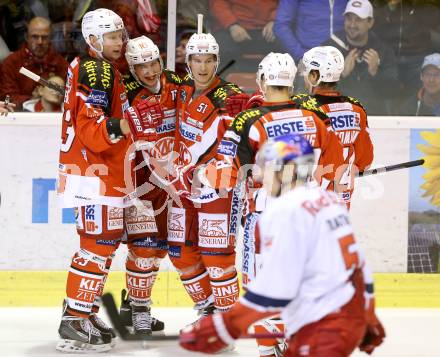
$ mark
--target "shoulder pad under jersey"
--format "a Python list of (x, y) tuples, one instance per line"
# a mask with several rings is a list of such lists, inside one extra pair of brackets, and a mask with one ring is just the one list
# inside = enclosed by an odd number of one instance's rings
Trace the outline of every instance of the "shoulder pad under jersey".
[(361, 103), (360, 101), (352, 97), (348, 96), (342, 96), (342, 97), (345, 101), (358, 106), (360, 107), (366, 112), (365, 108)]
[(138, 82), (131, 74), (129, 77), (124, 80), (124, 84), (130, 104), (132, 101), (136, 96), (140, 90), (141, 89), (143, 88)]
[(164, 69), (163, 72), (168, 82), (179, 85), (180, 84), (182, 83), (182, 79), (174, 72), (166, 69)]
[(91, 89), (102, 91), (109, 93), (111, 93), (113, 89), (113, 84), (115, 75), (114, 70), (111, 64), (103, 60), (96, 59), (92, 57), (83, 57), (80, 63), (79, 74), (78, 82), (88, 88)]
[(244, 127), (250, 125), (263, 115), (263, 114), (260, 108), (252, 108), (241, 112), (236, 116), (231, 125), (232, 128), (237, 132), (242, 132), (244, 129)]
[(308, 94), (298, 94), (294, 96), (290, 99), (298, 106), (298, 109), (303, 109), (308, 110), (316, 114), (320, 119), (324, 121), (326, 125), (330, 125), (329, 119), (325, 112), (320, 108), (316, 98)]
[(221, 80), (218, 86), (217, 86), (207, 93), (207, 96), (214, 105), (215, 107), (220, 108), (224, 108), (225, 104), (226, 98), (243, 92), (237, 85), (232, 83)]

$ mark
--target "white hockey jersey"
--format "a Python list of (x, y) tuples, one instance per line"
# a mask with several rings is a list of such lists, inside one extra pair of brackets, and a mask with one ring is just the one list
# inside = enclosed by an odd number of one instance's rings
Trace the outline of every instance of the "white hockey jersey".
[(312, 183), (296, 188), (278, 198), (271, 200), (259, 220), (261, 239), (262, 267), (255, 279), (248, 287), (248, 291), (241, 300), (242, 304), (260, 311), (282, 311), (281, 315), (286, 327), (286, 336), (290, 336), (307, 324), (317, 321), (341, 307), (351, 300), (355, 291), (350, 279), (355, 269), (360, 268), (364, 265), (364, 259), (355, 240), (345, 204), (338, 202), (338, 196), (332, 192), (326, 191)]

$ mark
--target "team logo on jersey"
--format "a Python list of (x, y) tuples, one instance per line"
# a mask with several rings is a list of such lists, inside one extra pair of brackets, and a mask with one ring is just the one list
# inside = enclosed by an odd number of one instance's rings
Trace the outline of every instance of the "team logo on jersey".
[(227, 221), (227, 214), (213, 214), (199, 213), (199, 247), (218, 248), (225, 248), (228, 246)]
[(169, 256), (176, 258), (180, 258), (181, 256), (181, 246), (169, 246), (168, 251)]
[(327, 114), (329, 116), (333, 129), (337, 131), (350, 129), (355, 130), (360, 130), (360, 114), (352, 111), (341, 112), (331, 112)]
[(316, 133), (317, 129), (313, 118), (310, 116), (306, 117), (293, 119), (292, 118), (274, 121), (264, 124), (265, 129), (269, 138), (279, 137), (279, 136), (297, 133), (298, 134), (307, 134)]
[(154, 148), (155, 149), (151, 150), (150, 155), (158, 159), (167, 159), (170, 154), (173, 150), (174, 144), (174, 138), (172, 137), (165, 137), (160, 139), (155, 143)]
[(171, 132), (175, 130), (175, 125), (176, 121), (175, 117), (171, 117), (173, 118), (167, 118), (162, 121), (162, 124), (157, 127), (156, 126), (156, 130), (157, 134), (163, 134), (161, 133)]
[(222, 140), (219, 145), (218, 148), (217, 153), (225, 155), (235, 157), (237, 152), (237, 144), (234, 143), (230, 141), (224, 140)]
[(98, 90), (92, 89), (89, 95), (86, 100), (86, 103), (94, 105), (103, 107), (107, 107), (108, 105), (108, 95), (106, 92)]
[(195, 128), (193, 126), (186, 124), (188, 123), (181, 122), (180, 125), (180, 134), (185, 138), (193, 142), (199, 142), (202, 140), (202, 136), (203, 132), (201, 129)]
[(186, 100), (187, 95), (185, 90), (182, 89), (180, 92), (180, 97), (182, 102), (184, 103)]

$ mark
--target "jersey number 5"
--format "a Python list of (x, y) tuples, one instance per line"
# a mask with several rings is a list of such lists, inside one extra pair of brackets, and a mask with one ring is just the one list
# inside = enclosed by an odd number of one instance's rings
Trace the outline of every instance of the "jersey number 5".
[[(73, 127), (72, 125), (68, 125), (66, 129), (65, 138), (61, 143), (60, 150), (63, 152), (68, 152), (70, 149), (72, 145), (75, 136), (75, 132)], [(66, 110), (64, 114), (64, 119), (68, 124), (70, 121), (70, 110)]]
[(339, 239), (339, 243), (345, 264), (347, 270), (350, 269), (359, 267), (359, 256), (356, 250), (355, 245), (355, 241), (353, 235), (348, 235)]

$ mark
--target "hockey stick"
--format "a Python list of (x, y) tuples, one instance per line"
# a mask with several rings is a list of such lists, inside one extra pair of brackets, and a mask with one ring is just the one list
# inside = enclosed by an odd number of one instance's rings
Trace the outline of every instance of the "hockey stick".
[(236, 61), (233, 59), (231, 60), (222, 68), (218, 71), (217, 75), (220, 76), (228, 69), (233, 65), (234, 65)]
[[(129, 341), (176, 341), (180, 339), (180, 335), (152, 335), (148, 336), (144, 335), (134, 335), (130, 333), (126, 326), (122, 322), (113, 297), (111, 293), (106, 293), (101, 297), (103, 305), (106, 309), (111, 321), (111, 323), (120, 336), (122, 340)], [(239, 339), (254, 339), (277, 338), (284, 338), (284, 333), (253, 333), (255, 334), (242, 335)], [(191, 342), (190, 340), (185, 342)]]
[(401, 169), (414, 167), (423, 165), (425, 161), (424, 159), (419, 159), (413, 161), (405, 162), (393, 165), (386, 166), (359, 172), (354, 176), (359, 177), (361, 177), (378, 174), (397, 170)]
[(22, 66), (18, 72), (24, 75), (38, 83), (44, 86), (54, 90), (61, 95), (64, 96), (65, 93), (64, 88), (56, 84), (50, 82), (40, 76), (29, 70), (23, 67)]

